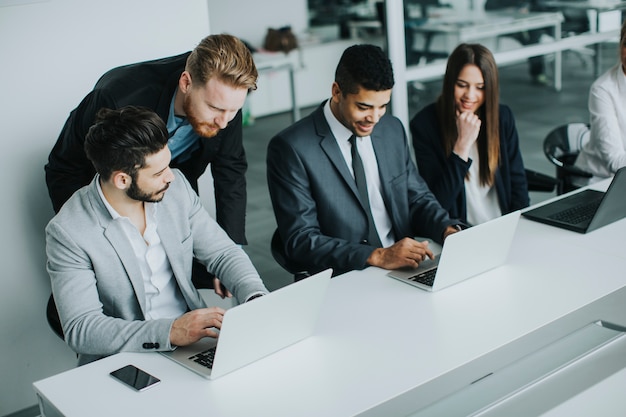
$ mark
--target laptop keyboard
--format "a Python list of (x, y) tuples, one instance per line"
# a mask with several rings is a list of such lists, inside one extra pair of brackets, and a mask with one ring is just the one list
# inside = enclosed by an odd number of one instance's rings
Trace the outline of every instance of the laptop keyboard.
[(432, 287), (434, 282), (435, 275), (438, 268), (434, 268), (429, 270), (413, 276), (409, 278), (409, 280), (421, 283), (421, 284)]
[(189, 359), (207, 368), (212, 369), (216, 350), (216, 347), (212, 347), (212, 348), (196, 354), (190, 357)]
[(599, 207), (602, 197), (598, 198), (598, 199), (585, 204), (567, 209), (548, 216), (551, 219), (562, 222), (572, 224), (577, 224), (590, 221)]

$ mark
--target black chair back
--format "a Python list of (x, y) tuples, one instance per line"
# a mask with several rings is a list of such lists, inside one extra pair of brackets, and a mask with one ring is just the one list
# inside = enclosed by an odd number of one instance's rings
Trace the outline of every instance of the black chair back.
[(557, 194), (559, 195), (573, 190), (580, 187), (575, 184), (576, 178), (591, 178), (593, 175), (574, 166), (574, 163), (580, 151), (584, 145), (589, 139), (589, 125), (584, 123), (568, 123), (557, 127), (547, 134), (543, 144), (544, 153), (549, 161), (555, 166), (557, 181)]
[(271, 251), (272, 255), (278, 264), (284, 269), (288, 272), (294, 275), (294, 281), (298, 281), (312, 275), (302, 267), (294, 263), (287, 259), (284, 249), (284, 245), (281, 237), (277, 228), (272, 236), (271, 243)]

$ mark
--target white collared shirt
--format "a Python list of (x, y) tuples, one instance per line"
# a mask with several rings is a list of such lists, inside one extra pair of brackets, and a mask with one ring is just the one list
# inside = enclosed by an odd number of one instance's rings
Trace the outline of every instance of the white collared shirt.
[(470, 225), (477, 225), (501, 216), (502, 215), (495, 186), (485, 186), (480, 184), (479, 173), (479, 158), (477, 145), (476, 141), (471, 148), (469, 156), (472, 160), (469, 170), (469, 178), (465, 179), (466, 206), (467, 216), (467, 220)]
[(597, 181), (603, 178), (612, 177), (619, 168), (626, 166), (626, 75), (620, 61), (595, 80), (589, 91), (588, 106), (590, 117), (590, 135), (589, 140), (583, 147), (574, 164), (576, 167), (595, 175), (589, 179), (577, 179), (577, 183), (584, 184)]
[(122, 216), (107, 202), (100, 185), (100, 179), (99, 174), (96, 180), (98, 192), (104, 204), (114, 220), (120, 224), (133, 249), (134, 254), (142, 276), (145, 293), (145, 303), (146, 307), (145, 316), (146, 320), (166, 318), (178, 318), (187, 311), (187, 305), (177, 284), (168, 258), (157, 231), (156, 213), (158, 204), (144, 202), (146, 226), (143, 236), (127, 217)]
[[(369, 201), (373, 219), (380, 239), (383, 247), (389, 247), (395, 243), (395, 238), (393, 233), (391, 220), (387, 212), (382, 195), (382, 189), (376, 156), (372, 144), (370, 136), (361, 137), (357, 136), (356, 142), (358, 151), (363, 163), (366, 178)], [(349, 140), (353, 133), (339, 122), (333, 114), (330, 108), (330, 101), (329, 99), (324, 107), (324, 114), (333, 135), (341, 151), (348, 168), (354, 178), (352, 164), (351, 146)]]

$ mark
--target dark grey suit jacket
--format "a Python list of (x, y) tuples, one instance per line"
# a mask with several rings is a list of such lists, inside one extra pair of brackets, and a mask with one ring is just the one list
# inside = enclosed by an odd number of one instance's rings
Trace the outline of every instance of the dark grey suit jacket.
[[(315, 272), (331, 266), (337, 273), (366, 268), (366, 262), (374, 247), (363, 243), (367, 236), (367, 214), (360, 202), (354, 180), (325, 118), (322, 104), (310, 115), (279, 133), (272, 139), (268, 147), (267, 164), (268, 185), (280, 235), (284, 243), (287, 258), (308, 271)], [(384, 202), (392, 222), (393, 231), (397, 241), (404, 237), (425, 236), (441, 243), (444, 229), (449, 225), (456, 224), (441, 207), (417, 172), (410, 156), (405, 130), (398, 119), (390, 115), (385, 115), (374, 128), (371, 138), (378, 164)]]

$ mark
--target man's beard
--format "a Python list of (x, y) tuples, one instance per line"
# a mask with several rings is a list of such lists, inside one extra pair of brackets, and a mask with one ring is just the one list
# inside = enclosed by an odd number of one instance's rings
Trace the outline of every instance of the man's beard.
[[(156, 193), (150, 194), (145, 192), (137, 186), (137, 182), (134, 177), (129, 188), (126, 193), (128, 197), (134, 200), (139, 201), (145, 202), (156, 203), (160, 202), (164, 198), (165, 194), (160, 194), (169, 188), (169, 183), (163, 189)], [(159, 197), (154, 197), (159, 194), (162, 195)]]
[(183, 109), (185, 113), (187, 119), (189, 123), (192, 127), (195, 132), (200, 136), (206, 138), (211, 138), (215, 136), (219, 133), (220, 129), (218, 125), (211, 123), (201, 121), (195, 114), (190, 104), (189, 96), (186, 96), (183, 102)]

